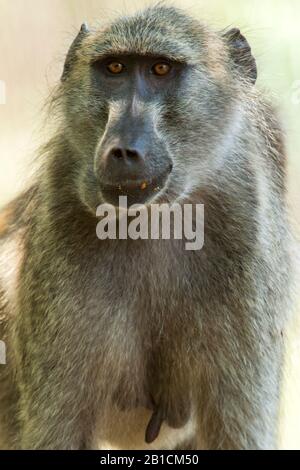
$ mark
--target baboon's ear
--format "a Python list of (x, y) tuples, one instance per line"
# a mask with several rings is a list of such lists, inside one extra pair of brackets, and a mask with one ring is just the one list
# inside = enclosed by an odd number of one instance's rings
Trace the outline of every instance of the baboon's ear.
[(243, 36), (238, 28), (233, 28), (223, 34), (223, 36), (227, 42), (229, 49), (230, 54), (233, 61), (236, 66), (241, 70), (243, 75), (248, 77), (253, 84), (256, 82), (257, 76), (257, 68), (255, 59), (251, 52), (251, 48), (245, 37)]
[(81, 27), (79, 32), (73, 41), (70, 47), (65, 60), (63, 72), (61, 77), (61, 81), (65, 81), (66, 80), (71, 69), (74, 61), (76, 57), (76, 51), (80, 45), (84, 37), (88, 34), (89, 30), (87, 24), (83, 23)]

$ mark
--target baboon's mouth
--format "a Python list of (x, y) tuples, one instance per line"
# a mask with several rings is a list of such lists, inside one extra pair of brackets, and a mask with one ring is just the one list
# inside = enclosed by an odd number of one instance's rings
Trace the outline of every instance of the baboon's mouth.
[(101, 185), (101, 192), (105, 201), (116, 206), (119, 206), (119, 198), (123, 196), (127, 196), (127, 205), (129, 206), (133, 204), (145, 204), (149, 199), (154, 197), (165, 185), (168, 176), (171, 170), (171, 167), (169, 171), (159, 177), (148, 179), (140, 179), (136, 180), (130, 179), (115, 183), (105, 183)]

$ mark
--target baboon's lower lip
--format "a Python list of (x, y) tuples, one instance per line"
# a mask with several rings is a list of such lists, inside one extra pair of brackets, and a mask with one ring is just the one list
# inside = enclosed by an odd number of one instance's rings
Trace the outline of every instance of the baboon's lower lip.
[(148, 199), (152, 198), (156, 194), (163, 188), (166, 182), (169, 172), (159, 177), (151, 179), (127, 180), (121, 182), (111, 183), (101, 183), (101, 191), (102, 195), (106, 201), (115, 205), (119, 205), (119, 197), (124, 196), (128, 197), (128, 203), (129, 205), (137, 203), (145, 203)]
[(136, 190), (143, 190), (151, 186), (152, 187), (158, 185), (159, 183), (158, 179), (141, 179), (139, 180), (126, 180), (121, 182), (111, 183), (104, 183), (101, 187), (105, 190), (125, 191)]

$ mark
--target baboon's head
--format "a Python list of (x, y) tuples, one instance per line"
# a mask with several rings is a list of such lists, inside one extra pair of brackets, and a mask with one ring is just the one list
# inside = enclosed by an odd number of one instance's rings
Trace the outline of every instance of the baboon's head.
[(239, 117), (242, 113), (243, 93), (250, 89), (256, 78), (256, 66), (247, 42), (237, 29), (220, 33), (214, 32), (177, 9), (159, 6), (145, 10), (132, 16), (122, 17), (103, 29), (90, 30), (84, 24), (73, 43), (67, 56), (61, 84), (66, 131), (76, 159), (74, 163), (82, 200), (93, 210), (100, 203), (105, 201), (117, 205), (119, 195), (128, 195), (128, 204), (174, 201), (189, 195), (201, 182), (217, 160), (220, 153), (224, 153), (238, 127)]

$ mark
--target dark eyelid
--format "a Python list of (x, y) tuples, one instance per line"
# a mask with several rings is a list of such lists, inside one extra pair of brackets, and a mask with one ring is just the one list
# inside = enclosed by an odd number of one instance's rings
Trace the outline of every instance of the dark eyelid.
[(111, 63), (115, 62), (119, 63), (123, 65), (123, 67), (127, 67), (126, 66), (122, 60), (118, 58), (110, 57), (102, 57), (91, 61), (91, 65), (93, 66), (97, 66), (101, 67), (102, 66), (106, 67), (107, 66)]
[(109, 60), (102, 62), (106, 65), (108, 65), (112, 63), (117, 63), (123, 65), (125, 68), (125, 64), (120, 60), (116, 60), (112, 59), (113, 60)]

